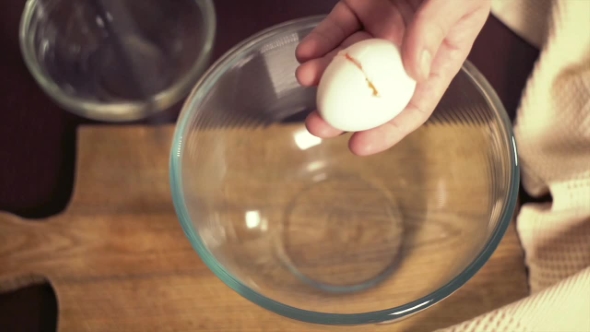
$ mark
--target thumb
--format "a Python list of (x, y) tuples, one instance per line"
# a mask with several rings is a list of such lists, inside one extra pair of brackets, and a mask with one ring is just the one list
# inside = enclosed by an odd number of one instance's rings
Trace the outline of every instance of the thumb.
[(476, 1), (466, 0), (459, 1), (439, 0), (424, 0), (414, 16), (413, 20), (407, 28), (402, 45), (402, 56), (406, 70), (410, 76), (419, 81), (423, 81), (429, 77), (431, 64), (440, 46), (455, 23), (459, 21), (469, 10)]

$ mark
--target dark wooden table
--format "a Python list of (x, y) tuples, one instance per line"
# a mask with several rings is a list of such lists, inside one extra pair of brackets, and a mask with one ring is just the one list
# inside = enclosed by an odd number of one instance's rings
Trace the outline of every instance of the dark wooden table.
[[(36, 222), (35, 219), (53, 215), (63, 210), (69, 202), (72, 192), (74, 175), (76, 130), (77, 126), (92, 122), (70, 114), (56, 106), (39, 88), (27, 70), (21, 57), (18, 40), (18, 26), (25, 0), (5, 0), (0, 5), (0, 51), (2, 55), (0, 68), (0, 210), (11, 212)], [(522, 89), (538, 55), (538, 51), (513, 34), (494, 17), (490, 17), (475, 45), (469, 58), (487, 78), (496, 90), (511, 116), (514, 115)], [(287, 20), (304, 16), (327, 13), (337, 1), (240, 0), (215, 0), (218, 18), (217, 33), (213, 57), (217, 58), (239, 41), (262, 29)], [(0, 295), (0, 331), (55, 331), (56, 302), (50, 286), (38, 286)], [(174, 122), (181, 105), (177, 105), (168, 112), (157, 117), (159, 121)]]

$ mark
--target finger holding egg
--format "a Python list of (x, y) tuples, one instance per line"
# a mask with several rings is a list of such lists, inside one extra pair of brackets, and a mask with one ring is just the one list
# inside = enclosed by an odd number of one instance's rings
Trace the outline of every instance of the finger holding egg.
[(314, 111), (307, 116), (305, 123), (307, 130), (313, 135), (320, 138), (327, 138), (336, 137), (342, 134), (343, 131), (333, 127), (327, 123), (323, 120), (318, 112)]
[[(369, 155), (384, 151), (398, 143), (408, 135), (416, 130), (426, 122), (434, 110), (453, 78), (452, 74), (457, 68), (440, 66), (452, 73), (446, 73), (437, 70), (432, 73), (428, 80), (418, 83), (412, 98), (404, 110), (390, 121), (378, 127), (365, 131), (354, 133), (351, 137), (349, 143), (349, 147), (352, 152), (357, 155)], [(440, 60), (436, 58), (435, 63)], [(329, 126), (326, 122), (325, 126)]]
[(330, 64), (336, 55), (342, 50), (360, 41), (373, 38), (371, 35), (364, 31), (357, 31), (344, 40), (340, 46), (329, 52), (324, 56), (306, 61), (299, 66), (296, 70), (296, 77), (299, 83), (303, 86), (317, 86), (319, 83), (323, 73)]

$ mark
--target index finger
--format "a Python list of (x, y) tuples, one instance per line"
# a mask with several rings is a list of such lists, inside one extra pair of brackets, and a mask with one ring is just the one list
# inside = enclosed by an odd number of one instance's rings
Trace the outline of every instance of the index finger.
[(316, 27), (301, 41), (296, 50), (296, 54), (297, 60), (301, 63), (316, 58), (322, 57), (331, 51), (339, 45), (349, 36), (361, 28), (360, 22), (355, 14), (349, 6), (340, 0), (324, 20)]

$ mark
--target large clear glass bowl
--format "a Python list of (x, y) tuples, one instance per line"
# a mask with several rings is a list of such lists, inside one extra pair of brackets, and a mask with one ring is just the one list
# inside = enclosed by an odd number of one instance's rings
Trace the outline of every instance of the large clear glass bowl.
[(177, 124), (171, 155), (171, 181), (174, 203), (184, 231), (200, 257), (223, 282), (251, 301), (274, 312), (303, 321), (327, 324), (357, 324), (394, 321), (428, 308), (451, 294), (471, 278), (489, 259), (503, 236), (514, 212), (519, 180), (516, 149), (509, 120), (497, 96), (481, 74), (468, 62), (457, 75), (428, 123), (388, 151), (368, 157), (357, 157), (348, 151), (348, 135), (323, 140), (309, 134), (302, 120), (315, 106), (316, 89), (299, 87), (294, 75), (297, 62), (294, 53), (297, 44), (323, 17), (309, 17), (284, 23), (261, 32), (237, 45), (215, 63), (199, 82), (185, 104)]

